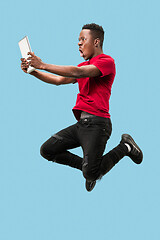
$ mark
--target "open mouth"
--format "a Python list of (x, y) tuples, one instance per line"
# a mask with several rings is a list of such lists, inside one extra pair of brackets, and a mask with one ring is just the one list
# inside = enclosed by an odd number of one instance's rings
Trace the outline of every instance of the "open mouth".
[(82, 50), (80, 49), (79, 48), (80, 54), (80, 56), (83, 57), (83, 55), (84, 55)]

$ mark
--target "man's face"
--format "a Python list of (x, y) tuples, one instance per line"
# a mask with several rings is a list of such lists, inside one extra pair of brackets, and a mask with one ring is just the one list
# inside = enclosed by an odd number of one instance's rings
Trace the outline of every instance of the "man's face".
[(79, 37), (79, 41), (78, 46), (79, 46), (80, 56), (84, 58), (86, 60), (90, 59), (94, 56), (95, 52), (95, 49), (94, 40), (91, 34), (89, 29), (83, 29), (80, 33)]

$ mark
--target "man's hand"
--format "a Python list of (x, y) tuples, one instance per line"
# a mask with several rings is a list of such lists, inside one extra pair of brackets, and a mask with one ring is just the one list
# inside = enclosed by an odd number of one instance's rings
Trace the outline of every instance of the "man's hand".
[(24, 58), (21, 58), (21, 68), (26, 74), (27, 72), (27, 68), (28, 70), (29, 65), (28, 61)]
[(38, 57), (32, 52), (27, 52), (29, 53), (27, 54), (31, 56), (26, 59), (29, 60), (29, 65), (37, 69), (42, 69), (43, 68), (43, 64), (42, 60)]

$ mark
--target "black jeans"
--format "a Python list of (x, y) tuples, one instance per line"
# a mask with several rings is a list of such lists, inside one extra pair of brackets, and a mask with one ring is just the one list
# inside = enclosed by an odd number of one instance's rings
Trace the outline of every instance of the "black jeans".
[[(111, 119), (94, 116), (96, 117), (82, 119), (75, 124), (62, 130), (54, 135), (45, 142), (41, 147), (40, 151), (42, 156), (48, 160), (73, 167), (82, 170), (84, 177), (89, 180), (95, 180), (99, 178), (108, 172), (120, 159), (126, 155), (126, 145), (120, 144), (115, 148), (108, 153), (103, 156), (103, 155), (107, 141), (110, 137), (112, 130)], [(80, 157), (66, 150), (75, 148), (81, 146), (83, 150), (83, 158)]]

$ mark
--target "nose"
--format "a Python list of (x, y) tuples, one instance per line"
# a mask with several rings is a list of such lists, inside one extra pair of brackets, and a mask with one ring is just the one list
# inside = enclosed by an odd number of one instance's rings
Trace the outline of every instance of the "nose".
[(82, 41), (80, 40), (79, 39), (78, 46), (81, 46), (82, 45)]

